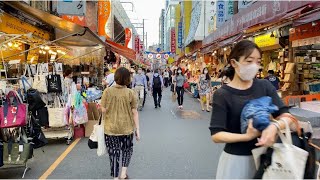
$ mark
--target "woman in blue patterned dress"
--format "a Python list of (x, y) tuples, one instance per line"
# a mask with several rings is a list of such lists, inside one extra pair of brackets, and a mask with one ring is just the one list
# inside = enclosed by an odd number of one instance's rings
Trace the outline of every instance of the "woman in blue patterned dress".
[(206, 108), (207, 112), (210, 112), (209, 107), (210, 98), (211, 88), (211, 79), (209, 75), (208, 70), (207, 68), (204, 68), (202, 72), (202, 73), (199, 78), (198, 87), (200, 98), (200, 102), (202, 110), (203, 111), (205, 111), (204, 106), (204, 99), (206, 102)]

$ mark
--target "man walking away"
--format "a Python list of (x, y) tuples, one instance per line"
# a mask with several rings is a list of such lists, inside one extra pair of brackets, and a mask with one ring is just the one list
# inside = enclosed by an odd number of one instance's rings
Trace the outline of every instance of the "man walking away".
[(172, 75), (173, 73), (170, 68), (168, 68), (169, 76), (169, 81), (168, 85), (171, 86), (172, 82)]
[(160, 107), (161, 107), (161, 102), (163, 86), (163, 79), (161, 75), (160, 75), (158, 70), (155, 70), (154, 73), (153, 78), (150, 79), (150, 85), (151, 85), (150, 87), (153, 95), (155, 108)]
[(142, 68), (139, 68), (138, 70), (138, 74), (136, 74), (133, 78), (132, 86), (137, 94), (139, 98), (138, 99), (138, 110), (140, 111), (142, 110), (144, 95), (144, 93), (147, 87), (147, 82), (146, 77), (143, 73), (142, 75)]
[(264, 79), (266, 79), (271, 82), (271, 84), (277, 89), (275, 90), (279, 90), (280, 85), (280, 81), (278, 77), (274, 75), (274, 71), (273, 70), (269, 70), (268, 72), (268, 76)]
[(168, 73), (167, 68), (164, 73), (164, 85), (167, 89), (168, 86), (169, 78), (169, 71)]

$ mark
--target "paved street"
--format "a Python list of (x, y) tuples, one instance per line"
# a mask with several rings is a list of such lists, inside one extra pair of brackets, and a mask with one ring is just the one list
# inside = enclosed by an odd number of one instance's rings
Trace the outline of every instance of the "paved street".
[[(145, 108), (140, 114), (141, 141), (135, 144), (133, 157), (128, 172), (129, 178), (138, 179), (150, 178), (154, 179), (209, 178), (214, 178), (216, 173), (217, 162), (223, 146), (212, 143), (210, 138), (210, 134), (208, 129), (210, 113), (201, 111), (199, 107), (199, 102), (185, 92), (185, 110), (181, 111), (177, 109), (177, 105), (171, 101), (171, 93), (167, 88), (163, 96), (162, 109), (154, 109), (152, 97), (148, 97)], [(107, 155), (99, 158), (96, 154), (96, 150), (90, 150), (87, 145), (87, 139), (83, 138), (62, 161), (52, 172), (48, 177), (50, 179), (101, 179), (110, 178), (109, 161)], [(32, 168), (27, 173), (25, 178), (32, 179), (36, 179), (41, 177), (58, 157), (68, 148), (64, 141), (53, 141), (51, 144), (45, 147), (43, 152), (40, 150), (36, 150), (34, 159), (28, 165)], [(24, 169), (17, 169), (13, 170), (0, 170), (0, 178), (21, 178)]]

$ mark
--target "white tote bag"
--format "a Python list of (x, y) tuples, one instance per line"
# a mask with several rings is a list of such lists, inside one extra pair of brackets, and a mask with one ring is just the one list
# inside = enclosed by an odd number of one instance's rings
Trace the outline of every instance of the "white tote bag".
[[(289, 126), (285, 120), (286, 125), (285, 136), (279, 131), (278, 134), (282, 142), (283, 143), (275, 143), (273, 146), (272, 160), (271, 164), (265, 171), (263, 175), (263, 179), (303, 179), (305, 170), (306, 163), (308, 156), (308, 152), (292, 144), (292, 139)], [(261, 165), (259, 163), (260, 155), (266, 151), (266, 147), (262, 147), (252, 150), (255, 161), (257, 168)]]
[(48, 108), (49, 120), (49, 126), (52, 127), (63, 127), (67, 125), (65, 121), (64, 114), (65, 116), (65, 108), (61, 106), (61, 102), (59, 97), (56, 97), (55, 99), (54, 106), (50, 108)]
[(106, 154), (106, 145), (104, 129), (104, 116), (102, 116), (101, 124), (100, 125), (96, 124), (94, 128), (95, 134), (95, 135), (97, 138), (98, 145), (97, 154), (98, 156), (102, 156), (102, 155)]
[[(19, 80), (20, 88), (23, 89), (25, 88), (25, 91), (29, 90), (32, 86), (33, 84), (33, 80), (31, 70), (28, 64), (25, 64), (25, 68), (24, 73), (22, 77), (26, 77), (24, 78), (26, 79), (28, 83), (25, 82), (24, 84), (26, 85), (24, 87), (22, 80)], [(28, 76), (26, 76), (27, 74), (28, 71)]]
[(48, 90), (47, 87), (46, 75), (43, 74), (41, 64), (38, 64), (36, 75), (35, 74), (34, 79), (33, 85), (32, 87), (42, 93), (47, 93)]

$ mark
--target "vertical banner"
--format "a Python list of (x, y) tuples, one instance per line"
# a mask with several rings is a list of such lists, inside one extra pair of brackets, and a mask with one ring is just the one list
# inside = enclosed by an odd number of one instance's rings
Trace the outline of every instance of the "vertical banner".
[(131, 49), (132, 49), (132, 38), (133, 40), (132, 33), (132, 29), (130, 28), (125, 28), (125, 47), (127, 47)]
[(234, 4), (233, 0), (229, 0), (225, 2), (227, 3), (225, 7), (226, 8), (225, 11), (225, 20), (226, 20), (230, 19), (233, 15), (234, 13), (233, 6), (233, 2)]
[(215, 22), (213, 21), (215, 21), (216, 11), (217, 6), (216, 5), (216, 0), (209, 0), (211, 1), (206, 1), (206, 22), (207, 32), (209, 33), (213, 32), (215, 28), (214, 26)]
[(174, 26), (171, 30), (171, 51), (172, 53), (176, 53), (176, 38), (175, 29)]
[(139, 54), (140, 42), (139, 35), (136, 35), (135, 38), (135, 46), (134, 46), (136, 54)]
[(181, 20), (178, 24), (178, 48), (182, 48), (183, 46), (183, 33), (182, 28), (182, 24)]
[(98, 34), (101, 36), (105, 36), (108, 38), (113, 38), (113, 22), (111, 2), (110, 0), (99, 0), (98, 3)]
[(223, 0), (218, 0), (217, 3), (217, 22), (216, 24), (218, 29), (225, 21), (225, 1)]

